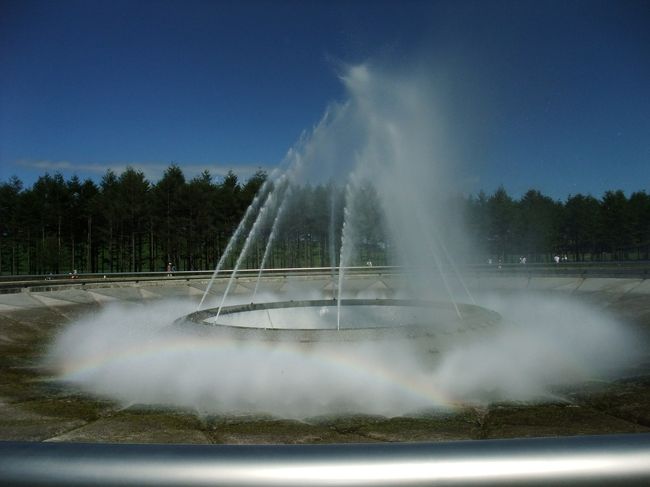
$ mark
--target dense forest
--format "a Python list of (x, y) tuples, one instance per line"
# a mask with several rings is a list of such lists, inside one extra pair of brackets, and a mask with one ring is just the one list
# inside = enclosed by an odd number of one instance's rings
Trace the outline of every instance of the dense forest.
[[(0, 183), (0, 275), (66, 273), (76, 269), (80, 272), (118, 272), (163, 271), (169, 262), (178, 270), (214, 269), (232, 234), (266, 179), (266, 174), (260, 171), (244, 182), (231, 172), (216, 182), (207, 171), (188, 182), (178, 165), (171, 165), (156, 184), (149, 182), (142, 173), (130, 167), (120, 174), (108, 171), (98, 183), (73, 177), (67, 181), (59, 174), (42, 176), (29, 188), (16, 178)], [(471, 256), (470, 261), (484, 262), (489, 258), (515, 263), (523, 255), (530, 262), (549, 262), (555, 254), (567, 255), (573, 261), (648, 259), (650, 248), (650, 196), (642, 191), (627, 196), (621, 191), (608, 191), (600, 198), (579, 194), (557, 201), (533, 189), (518, 199), (511, 197), (503, 187), (493, 193), (457, 198), (470, 237), (481, 251)], [(332, 186), (304, 186), (291, 189), (290, 204), (285, 208), (266, 267), (327, 266), (337, 262), (343, 213), (343, 190)], [(359, 262), (390, 263), (385, 237), (374, 222), (379, 214), (373, 194), (364, 195), (363, 215), (368, 225), (356, 257)], [(265, 250), (263, 238), (248, 251), (243, 267), (258, 268)], [(270, 233), (272, 227), (268, 224), (258, 231)], [(223, 264), (230, 269), (234, 264), (234, 257)]]

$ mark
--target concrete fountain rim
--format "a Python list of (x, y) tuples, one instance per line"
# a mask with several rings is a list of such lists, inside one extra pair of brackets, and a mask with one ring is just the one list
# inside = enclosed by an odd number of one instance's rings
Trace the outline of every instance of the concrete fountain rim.
[[(392, 326), (372, 326), (349, 328), (300, 328), (248, 327), (208, 322), (217, 315), (221, 316), (260, 310), (299, 308), (310, 308), (335, 307), (339, 304), (336, 299), (322, 299), (318, 300), (295, 300), (241, 304), (223, 307), (219, 313), (217, 308), (209, 308), (191, 313), (180, 318), (173, 323), (177, 326), (191, 327), (204, 333), (228, 335), (230, 338), (272, 341), (327, 342), (379, 340), (388, 339), (413, 339), (471, 332), (493, 327), (501, 322), (501, 316), (496, 312), (474, 304), (457, 303), (462, 318), (454, 317), (457, 326), (450, 331), (448, 325), (444, 330), (436, 329), (435, 322), (430, 325), (412, 324), (403, 324)], [(443, 309), (449, 313), (455, 313), (453, 302), (410, 299), (341, 299), (341, 307), (365, 306), (424, 307), (434, 309)]]

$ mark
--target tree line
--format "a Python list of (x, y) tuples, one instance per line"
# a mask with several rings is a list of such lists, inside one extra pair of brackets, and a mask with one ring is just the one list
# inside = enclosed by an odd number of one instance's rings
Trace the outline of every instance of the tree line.
[(628, 198), (622, 190), (606, 191), (601, 198), (580, 194), (571, 195), (564, 201), (556, 201), (536, 190), (530, 190), (518, 199), (512, 198), (502, 186), (489, 196), (482, 192), (466, 200), (466, 214), (470, 232), (489, 254), (506, 262), (516, 262), (522, 256), (533, 262), (550, 262), (554, 255), (566, 255), (574, 261), (646, 260), (650, 258), (650, 196), (644, 191), (633, 192)]
[[(157, 183), (149, 182), (141, 171), (129, 167), (120, 174), (108, 170), (99, 183), (74, 176), (67, 180), (59, 173), (42, 175), (28, 188), (16, 177), (0, 184), (0, 274), (59, 274), (73, 271), (99, 273), (115, 272), (164, 271), (170, 263), (178, 270), (212, 270), (221, 258), (228, 242), (247, 209), (267, 180), (267, 175), (261, 170), (243, 182), (232, 171), (217, 182), (207, 171), (188, 181), (179, 166), (171, 164)], [(517, 199), (500, 188), (493, 193), (459, 197), (455, 201), (462, 211), (469, 238), (478, 244), (476, 253), (468, 258), (472, 262), (484, 262), (489, 258), (515, 263), (523, 255), (530, 262), (549, 262), (555, 254), (567, 255), (574, 261), (648, 259), (650, 248), (650, 197), (644, 190), (627, 196), (621, 191), (608, 191), (600, 198), (579, 194), (557, 201), (533, 189)], [(293, 187), (281, 213), (265, 267), (329, 266), (337, 263), (340, 246), (345, 191), (331, 184), (327, 185)], [(361, 227), (355, 263), (391, 264), (388, 239), (377, 222), (380, 213), (377, 197), (369, 189), (363, 196), (355, 218)], [(255, 230), (261, 235), (249, 247), (243, 267), (255, 268), (261, 265), (275, 220), (270, 218)], [(234, 267), (237, 252), (233, 252), (224, 267)], [(246, 245), (244, 232), (234, 244), (239, 249)]]
[(208, 269), (222, 252), (225, 243), (267, 176), (261, 170), (242, 184), (234, 173), (230, 172), (217, 184), (207, 171), (188, 182), (178, 165), (171, 165), (156, 184), (149, 182), (142, 172), (129, 167), (119, 175), (109, 170), (98, 184), (89, 179), (82, 181), (75, 176), (66, 181), (61, 174), (43, 175), (29, 188), (24, 188), (20, 179), (12, 178), (0, 185), (0, 274), (57, 274), (77, 269), (81, 272), (131, 272), (164, 270), (169, 262), (179, 269)]

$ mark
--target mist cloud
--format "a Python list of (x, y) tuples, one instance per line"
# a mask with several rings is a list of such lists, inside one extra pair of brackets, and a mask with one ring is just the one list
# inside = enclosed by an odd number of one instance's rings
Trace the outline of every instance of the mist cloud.
[(387, 341), (316, 344), (312, 346), (296, 343), (250, 341), (206, 335), (201, 329), (171, 327), (171, 318), (193, 310), (187, 301), (150, 303), (142, 306), (111, 305), (99, 313), (71, 324), (52, 344), (46, 362), (59, 379), (98, 396), (112, 398), (123, 405), (148, 404), (177, 407), (203, 414), (240, 414), (261, 413), (290, 418), (299, 418), (322, 414), (363, 413), (397, 416), (427, 409), (447, 408), (459, 404), (485, 404), (495, 400), (530, 401), (557, 397), (554, 387), (590, 380), (614, 377), (635, 361), (636, 337), (616, 320), (582, 304), (562, 299), (529, 296), (525, 298), (488, 298), (489, 304), (501, 312), (504, 322), (489, 336), (477, 335), (474, 340), (460, 342), (441, 351), (434, 363), (416, 351), (415, 343), (404, 341)]

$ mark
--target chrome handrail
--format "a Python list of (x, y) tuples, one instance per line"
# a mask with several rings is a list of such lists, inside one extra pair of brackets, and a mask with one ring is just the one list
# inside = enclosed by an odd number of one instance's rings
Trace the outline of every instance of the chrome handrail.
[(233, 446), (223, 445), (135, 445), (56, 443), (0, 442), (0, 486), (30, 486), (79, 485), (102, 486), (128, 485), (133, 486), (317, 486), (425, 486), (452, 485), (456, 486), (519, 485), (650, 485), (650, 433), (615, 436), (584, 436), (578, 437), (466, 441), (439, 443)]

